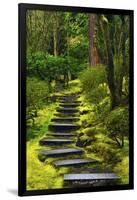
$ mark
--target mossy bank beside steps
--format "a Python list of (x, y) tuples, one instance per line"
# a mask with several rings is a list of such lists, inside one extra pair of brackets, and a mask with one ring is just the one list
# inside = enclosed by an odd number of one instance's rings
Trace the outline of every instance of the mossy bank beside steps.
[[(88, 186), (107, 185), (107, 184), (111, 185), (116, 184), (119, 178), (113, 173), (106, 170), (105, 173), (101, 168), (101, 163), (97, 160), (86, 157), (83, 149), (76, 146), (78, 137), (78, 130), (80, 129), (79, 118), (80, 115), (79, 108), (81, 102), (79, 100), (79, 95), (75, 94), (67, 94), (69, 95), (64, 95), (58, 98), (59, 107), (56, 110), (55, 116), (51, 121), (48, 127), (49, 132), (38, 142), (43, 148), (38, 151), (39, 156), (38, 156), (41, 161), (46, 162), (46, 159), (52, 158), (51, 164), (57, 168), (65, 167), (68, 171), (63, 174), (64, 183), (64, 187), (71, 187)], [(95, 168), (99, 169), (97, 171), (93, 171), (97, 169)]]

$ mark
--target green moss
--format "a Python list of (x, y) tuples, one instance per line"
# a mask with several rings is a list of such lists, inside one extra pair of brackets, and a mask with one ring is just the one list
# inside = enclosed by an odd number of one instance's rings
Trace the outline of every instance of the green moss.
[(86, 135), (84, 135), (80, 137), (80, 140), (83, 142), (85, 142), (89, 140), (90, 138)]
[(27, 128), (27, 141), (31, 140), (29, 139), (34, 139), (36, 137), (40, 137), (44, 135), (46, 132), (47, 134), (48, 126), (48, 125), (53, 115), (56, 105), (57, 106), (54, 102), (54, 104), (50, 104), (46, 106), (42, 109), (38, 111), (38, 115), (35, 119), (35, 124), (28, 127)]
[[(104, 121), (108, 114), (109, 110), (107, 106), (107, 100), (104, 100), (106, 106), (104, 106), (104, 103), (100, 103), (98, 107), (86, 101), (85, 96), (82, 92), (79, 98), (81, 104), (79, 108), (81, 112), (88, 112), (80, 115), (80, 119), (77, 123), (81, 125), (81, 127), (76, 133), (77, 136), (81, 142), (83, 142), (83, 148), (79, 148), (83, 150), (83, 154), (79, 156), (82, 158), (90, 158), (98, 160), (101, 164), (96, 163), (95, 165), (83, 166), (79, 166), (78, 168), (72, 167), (64, 167), (58, 168), (53, 166), (52, 163), (53, 161), (58, 160), (58, 158), (47, 158), (44, 156), (40, 155), (38, 160), (38, 153), (34, 150), (43, 148), (50, 149), (54, 149), (58, 147), (56, 145), (50, 146), (46, 145), (42, 146), (39, 146), (38, 142), (44, 135), (48, 138), (46, 134), (48, 131), (48, 125), (55, 112), (55, 109), (58, 104), (56, 103), (50, 105), (46, 107), (38, 112), (38, 116), (35, 121), (36, 125), (27, 130), (35, 137), (27, 142), (27, 190), (38, 189), (45, 189), (60, 188), (64, 187), (63, 179), (63, 175), (66, 173), (81, 172), (81, 170), (86, 170), (90, 168), (110, 169), (120, 176), (121, 180), (120, 179), (121, 183), (128, 183), (128, 148), (129, 146), (127, 137), (125, 140), (125, 146), (122, 148), (118, 148), (115, 144), (112, 138), (108, 137), (108, 131), (105, 126)], [(82, 90), (77, 88), (79, 88), (79, 81), (78, 80), (74, 81), (71, 81), (67, 89), (65, 89), (65, 94), (76, 94)], [(67, 147), (75, 147), (76, 143), (72, 144), (68, 144)], [(71, 160), (72, 155), (68, 155), (67, 158)], [(74, 158), (78, 158), (78, 155), (73, 155), (73, 159)], [(56, 93), (61, 97), (62, 93)], [(59, 159), (65, 159), (62, 155)], [(102, 110), (106, 109), (107, 111)]]
[(76, 80), (69, 81), (69, 84), (67, 88), (65, 90), (64, 88), (63, 94), (76, 94), (81, 92), (80, 82), (79, 79), (74, 79)]
[(64, 183), (63, 178), (61, 175), (60, 178), (59, 176), (56, 180), (55, 178), (54, 189), (58, 189), (62, 188)]
[(49, 163), (51, 162), (40, 162), (38, 158), (37, 159), (38, 154), (37, 151), (34, 150), (39, 149), (39, 145), (38, 144), (37, 139), (36, 139), (29, 142), (27, 144), (27, 189), (29, 190), (42, 189), (61, 188), (62, 188), (63, 184), (63, 178), (61, 174), (57, 172), (59, 171)]
[(128, 184), (129, 182), (129, 156), (126, 156), (122, 158), (121, 162), (120, 162), (115, 166), (114, 171), (118, 174), (121, 179), (121, 184)]

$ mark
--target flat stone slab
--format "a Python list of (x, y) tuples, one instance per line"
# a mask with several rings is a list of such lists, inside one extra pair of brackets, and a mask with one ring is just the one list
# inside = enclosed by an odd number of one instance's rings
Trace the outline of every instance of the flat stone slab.
[(80, 96), (81, 95), (77, 95), (73, 94), (75, 95), (71, 95), (67, 94), (69, 95), (63, 95), (58, 98), (79, 98)]
[(65, 113), (61, 112), (59, 113), (55, 113), (54, 115), (58, 117), (79, 117), (81, 115), (78, 113), (73, 113), (63, 112)]
[(79, 100), (76, 98), (69, 98), (65, 97), (67, 98), (59, 98), (58, 102), (60, 102), (63, 103), (61, 102), (66, 103), (75, 103)]
[(69, 101), (65, 100), (59, 100), (60, 103), (76, 103), (80, 104), (82, 102), (78, 100), (73, 100)]
[(74, 113), (79, 112), (79, 110), (75, 108), (57, 108), (56, 111), (59, 112), (63, 112), (64, 113), (65, 112), (70, 113)]
[(53, 163), (56, 167), (65, 166), (74, 166), (79, 165), (79, 166), (87, 164), (89, 164), (93, 163), (93, 164), (99, 161), (92, 159), (68, 159), (66, 160), (62, 160), (54, 161)]
[(49, 133), (46, 135), (50, 136), (54, 136), (57, 137), (55, 136), (59, 137), (57, 136), (62, 137), (67, 137), (65, 136), (70, 137), (76, 136), (76, 134), (70, 133)]
[(115, 174), (113, 173), (89, 173), (87, 174), (65, 174), (64, 176), (64, 180), (67, 181), (87, 181), (98, 180), (96, 181), (105, 180), (115, 180), (120, 178)]
[(65, 144), (69, 144), (75, 142), (74, 140), (68, 139), (60, 139), (56, 138), (58, 139), (55, 138), (47, 139), (44, 138), (39, 141), (40, 145), (53, 145), (51, 144), (56, 145)]
[(77, 98), (81, 96), (77, 94), (67, 94), (65, 95), (59, 96), (64, 98), (69, 97), (70, 98), (77, 97)]
[(79, 120), (79, 118), (75, 117), (61, 117), (59, 118), (52, 118), (51, 121), (56, 122), (69, 122), (67, 123), (71, 122), (75, 122)]
[(48, 127), (49, 130), (54, 131), (62, 131), (60, 132), (68, 131), (72, 131), (76, 130), (80, 128), (80, 125), (76, 124), (50, 124)]
[(80, 103), (60, 103), (59, 106), (64, 107), (76, 107), (80, 106)]
[(64, 156), (74, 154), (74, 155), (78, 154), (82, 154), (83, 152), (84, 151), (79, 149), (73, 148), (66, 148), (64, 149), (56, 149), (52, 150), (42, 149), (38, 150), (39, 153), (47, 157), (56, 157), (59, 156), (57, 157)]

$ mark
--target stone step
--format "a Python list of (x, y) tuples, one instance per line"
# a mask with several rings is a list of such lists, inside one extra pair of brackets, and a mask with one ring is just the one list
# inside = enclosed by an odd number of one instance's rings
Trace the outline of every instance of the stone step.
[(91, 159), (68, 159), (66, 160), (62, 160), (54, 161), (53, 164), (57, 167), (58, 167), (65, 166), (63, 167), (72, 166), (79, 166), (87, 164), (93, 164), (99, 162), (97, 160)]
[(71, 101), (63, 100), (59, 100), (60, 103), (76, 103), (80, 104), (81, 102), (82, 101), (74, 100), (69, 100)]
[(81, 115), (78, 113), (71, 113), (63, 112), (65, 113), (61, 112), (63, 113), (59, 112), (61, 113), (55, 113), (54, 115), (58, 117), (79, 117)]
[(75, 113), (79, 112), (79, 110), (75, 108), (57, 108), (56, 110), (57, 112), (61, 112), (66, 113), (64, 112), (69, 113)]
[(59, 99), (58, 102), (61, 103), (76, 103), (78, 101), (76, 97), (75, 99), (69, 98), (61, 98), (63, 99)]
[(68, 131), (72, 131), (76, 130), (80, 128), (80, 125), (76, 124), (49, 124), (48, 129), (51, 131), (62, 131), (60, 132)]
[(75, 100), (79, 98), (75, 96), (70, 97), (72, 96), (62, 96), (58, 98), (60, 99), (58, 100)]
[(41, 145), (55, 145), (68, 144), (75, 142), (75, 140), (67, 139), (61, 139), (63, 138), (59, 139), (53, 138), (48, 139), (44, 138), (40, 140), (39, 143)]
[(71, 137), (76, 136), (76, 134), (70, 133), (49, 133), (46, 135), (50, 136), (61, 137)]
[(63, 99), (68, 99), (66, 98), (71, 99), (75, 99), (80, 97), (80, 95), (74, 95), (76, 94), (72, 95), (63, 95), (58, 98)]
[(72, 94), (74, 95), (69, 94), (65, 94), (67, 95), (63, 95), (59, 97), (66, 98), (79, 98), (80, 96), (81, 95)]
[(43, 155), (41, 156), (50, 157), (60, 157), (70, 155), (82, 154), (83, 152), (84, 151), (76, 148), (66, 148), (64, 149), (56, 149), (52, 150), (42, 149), (38, 150), (39, 154)]
[(112, 180), (116, 180), (120, 178), (115, 174), (113, 173), (82, 173), (80, 174), (64, 174), (64, 181), (68, 181), (70, 182), (77, 181), (82, 181), (80, 182), (85, 181), (97, 181), (106, 180), (104, 181), (109, 180), (107, 181)]
[(76, 107), (80, 106), (80, 103), (61, 103), (58, 105), (62, 107), (66, 107), (69, 108), (67, 107), (73, 108), (71, 107)]
[(67, 123), (71, 122), (75, 122), (79, 120), (79, 118), (73, 117), (65, 117), (67, 118), (63, 117), (59, 117), (61, 118), (52, 118), (51, 121), (56, 122), (67, 122), (65, 123), (69, 122)]

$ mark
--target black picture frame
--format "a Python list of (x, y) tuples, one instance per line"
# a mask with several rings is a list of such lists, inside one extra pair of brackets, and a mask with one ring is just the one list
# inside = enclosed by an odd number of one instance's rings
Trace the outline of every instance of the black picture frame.
[[(133, 132), (134, 132), (133, 114), (134, 112), (133, 108), (134, 108), (133, 92), (134, 86), (134, 72), (133, 68), (134, 62), (133, 63), (134, 57), (134, 10), (112, 9), (98, 8), (80, 7), (64, 6), (52, 5), (26, 4), (22, 3), (18, 5), (18, 13), (19, 21), (18, 19), (19, 32), (18, 39), (19, 47), (18, 51), (19, 51), (18, 57), (19, 61), (18, 66), (19, 66), (18, 71), (19, 88), (18, 92), (19, 112), (19, 131), (18, 129), (19, 134), (18, 153), (19, 151), (18, 163), (18, 167), (19, 171), (18, 176), (18, 194), (19, 196), (42, 195), (51, 194), (70, 193), (91, 192), (106, 191), (123, 190), (134, 189), (134, 139), (133, 141), (134, 136)], [(70, 11), (90, 13), (95, 13), (112, 14), (117, 15), (121, 14), (130, 16), (130, 96), (130, 114), (129, 125), (130, 129), (129, 140), (130, 144), (129, 145), (129, 160), (130, 158), (129, 165), (129, 185), (117, 185), (104, 187), (100, 186), (92, 188), (88, 187), (78, 188), (52, 189), (44, 190), (35, 190), (27, 191), (26, 188), (26, 11), (31, 9), (36, 10), (64, 11)]]

